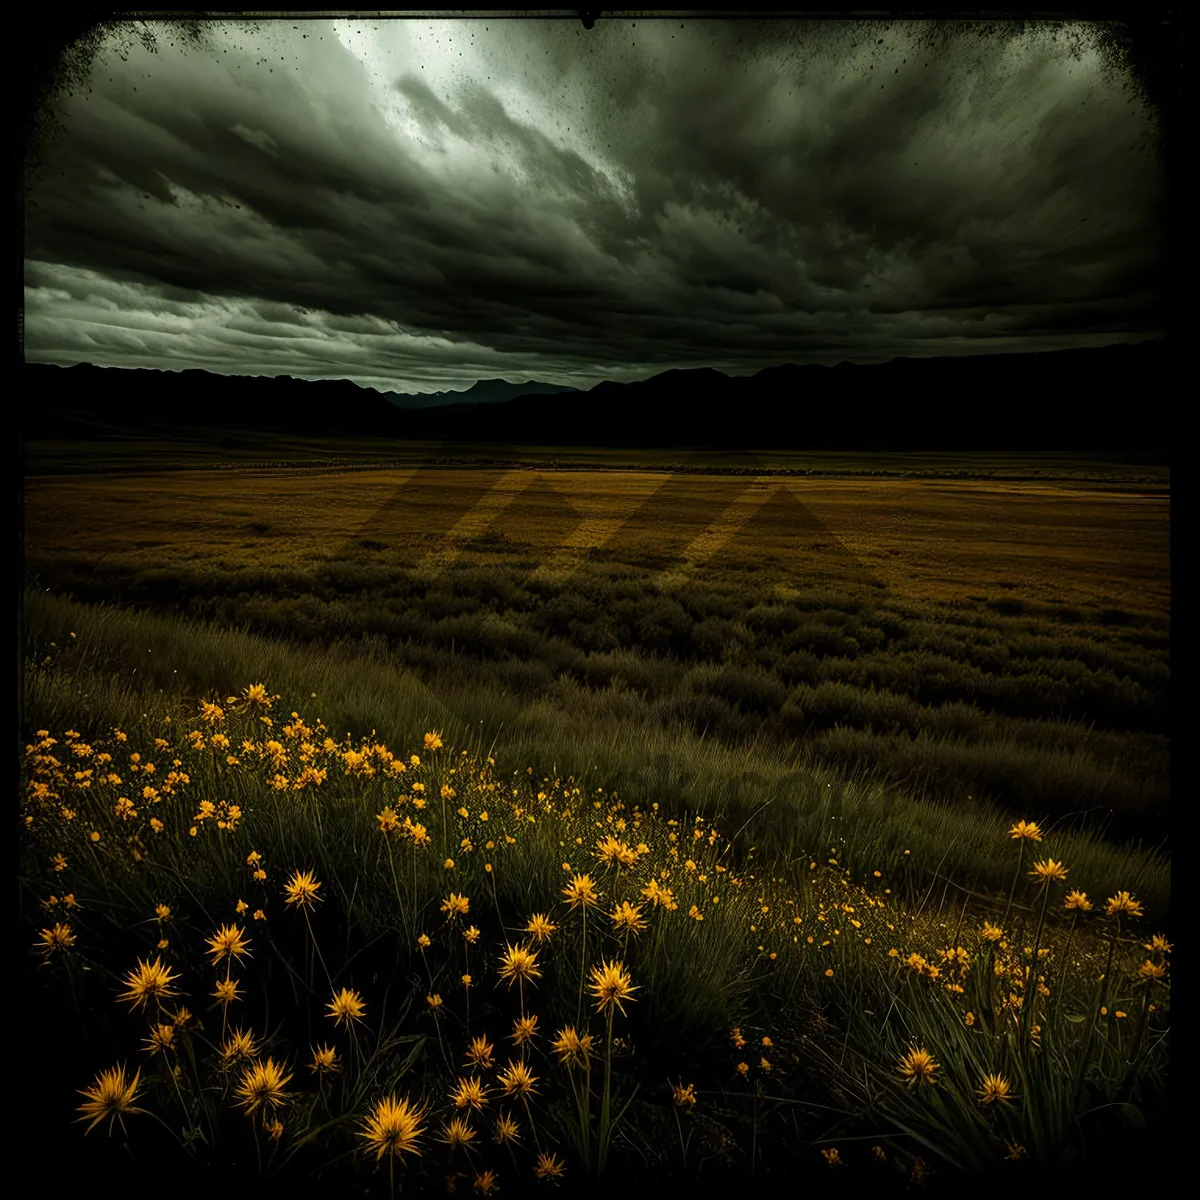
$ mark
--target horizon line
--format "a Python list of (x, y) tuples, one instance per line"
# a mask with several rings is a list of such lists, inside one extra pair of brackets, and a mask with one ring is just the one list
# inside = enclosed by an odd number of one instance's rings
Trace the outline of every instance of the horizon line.
[(479, 377), (461, 389), (444, 389), (422, 392), (388, 390), (347, 376), (314, 376), (214, 370), (203, 366), (172, 366), (128, 365), (79, 361), (67, 363), (44, 360), (31, 360), (22, 355), (22, 366), (57, 367), (67, 370), (77, 367), (90, 367), (102, 370), (154, 371), (175, 374), (196, 372), (229, 378), (351, 383), (365, 391), (372, 391), (384, 397), (464, 396), (479, 383), (498, 382), (519, 386), (523, 383), (549, 384), (584, 394), (607, 382), (624, 386), (648, 381), (673, 372), (712, 371), (732, 379), (753, 377), (764, 371), (784, 367), (880, 366), (896, 362), (1059, 354), (1112, 349), (1118, 346), (1166, 345), (1169, 341), (1167, 334), (1155, 334), (1133, 340), (1126, 338), (1101, 344), (1043, 349), (1037, 347), (980, 349), (938, 354), (900, 354), (884, 358), (787, 360), (765, 364), (745, 372), (731, 373), (726, 369), (712, 365), (678, 366), (666, 365), (648, 375), (625, 381), (608, 377), (599, 379), (589, 385), (565, 384), (532, 376), (519, 380), (509, 379), (503, 375)]

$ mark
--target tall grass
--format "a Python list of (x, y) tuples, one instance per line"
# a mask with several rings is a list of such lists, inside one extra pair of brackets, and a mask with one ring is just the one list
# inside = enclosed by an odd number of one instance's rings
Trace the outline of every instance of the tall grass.
[(412, 570), (399, 548), (368, 552), (355, 543), (324, 562), (297, 555), (280, 562), (128, 558), (97, 564), (90, 552), (40, 553), (30, 564), (30, 578), (86, 601), (103, 599), (323, 647), (341, 641), (346, 651), (413, 671), (436, 693), (460, 683), (482, 693), (507, 690), (528, 702), (570, 681), (601, 691), (618, 680), (644, 700), (642, 720), (670, 728), (678, 725), (735, 747), (758, 737), (788, 754), (798, 740), (825, 747), (824, 760), (841, 767), (875, 769), (895, 782), (912, 779), (944, 794), (969, 791), (1019, 813), (1029, 806), (1066, 813), (1088, 808), (1112, 809), (1112, 827), (1120, 836), (1162, 819), (1169, 799), (1169, 628), (1164, 616), (1099, 607), (1090, 612), (987, 596), (937, 605), (860, 595), (862, 588), (822, 586), (766, 602), (730, 570), (670, 595), (631, 550), (578, 571), (561, 587), (538, 580), (517, 562), (457, 563), (444, 575)]
[[(104, 606), (88, 606), (27, 592), (26, 634), (33, 658), (25, 678), (25, 705), (42, 723), (64, 727), (74, 722), (87, 735), (116, 726), (148, 731), (162, 715), (220, 691), (227, 679), (271, 678), (289, 694), (317, 702), (336, 735), (376, 735), (387, 744), (410, 744), (425, 728), (438, 727), (456, 744), (481, 752), (494, 748), (503, 767), (576, 778), (584, 786), (603, 786), (673, 813), (698, 812), (719, 824), (740, 849), (757, 846), (788, 870), (800, 870), (812, 855), (832, 845), (858, 878), (911, 852), (929, 871), (935, 863), (960, 887), (997, 894), (1007, 887), (1007, 874), (980, 846), (978, 829), (999, 830), (1006, 818), (962, 793), (945, 797), (928, 785), (906, 788), (853, 759), (836, 769), (837, 751), (800, 744), (790, 751), (766, 739), (733, 747), (679, 726), (644, 722), (642, 708), (621, 688), (597, 692), (564, 682), (552, 698), (531, 702), (498, 683), (484, 688), (470, 675), (431, 689), (412, 674), (368, 656), (287, 643), (177, 618)], [(1097, 822), (1059, 813), (1055, 824), (1085, 886), (1106, 893), (1132, 878), (1160, 913), (1170, 905), (1167, 860), (1152, 847), (1103, 840), (1094, 833)]]
[[(37, 669), (23, 769), (22, 899), (41, 968), (31, 985), (30, 1034), (73, 1045), (74, 1085), (131, 1058), (141, 1066), (131, 1093), (96, 1081), (92, 1116), (123, 1119), (133, 1160), (240, 1171), (274, 1187), (299, 1178), (425, 1190), (456, 1174), (480, 1190), (559, 1174), (629, 1187), (658, 1173), (697, 1180), (707, 1157), (744, 1176), (780, 1170), (800, 1178), (845, 1162), (867, 1183), (881, 1154), (899, 1187), (932, 1171), (953, 1184), (990, 1177), (1012, 1158), (1046, 1169), (1071, 1156), (1103, 1164), (1108, 1119), (1160, 1120), (1169, 1022), (1169, 943), (1143, 934), (1147, 890), (1125, 876), (1138, 901), (1096, 902), (1086, 917), (1019, 873), (1009, 921), (991, 933), (1000, 906), (987, 898), (934, 901), (954, 843), (931, 807), (905, 809), (899, 829), (921, 840), (893, 849), (869, 830), (872, 788), (812, 775), (813, 842), (801, 862), (737, 841), (712, 818), (555, 774), (515, 768), (428, 731), (393, 750), (376, 736), (340, 737), (311, 710), (312, 693), (220, 688), (163, 712), (145, 706), (127, 730), (100, 709), (71, 650)], [(975, 851), (1010, 872), (1015, 846), (1006, 822), (977, 815), (970, 831)], [(1096, 868), (1085, 841), (1043, 828), (1036, 848), (1068, 863), (1072, 886)], [(1013, 1095), (986, 1106), (977, 1094), (988, 1074), (1002, 1075)], [(211, 634), (215, 652), (251, 654), (249, 635)], [(72, 726), (50, 729), (43, 700), (65, 707), (75, 695)], [(41, 1119), (65, 1119), (72, 1082), (54, 1079), (62, 1094)], [(849, 864), (853, 846), (880, 854), (863, 878)], [(139, 697), (129, 684), (106, 698), (128, 704)], [(83, 643), (98, 631), (81, 622), (68, 641)], [(657, 1132), (674, 1120), (680, 1149)], [(928, 846), (944, 851), (935, 871), (925, 860)]]

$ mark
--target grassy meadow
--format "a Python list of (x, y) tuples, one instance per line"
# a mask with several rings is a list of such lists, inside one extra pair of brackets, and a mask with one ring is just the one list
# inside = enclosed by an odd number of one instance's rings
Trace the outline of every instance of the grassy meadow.
[(712, 1185), (881, 1189), (1020, 1186), (1113, 1171), (1158, 1137), (1165, 1111), (1170, 1015), (1168, 480), (1164, 468), (1067, 458), (780, 456), (736, 463), (521, 449), (432, 463), (308, 446), (265, 467), (197, 454), (154, 470), (143, 448), (83, 449), (30, 447), (24, 494), (21, 895), (24, 1003), (52, 1047), (37, 1082), (40, 1138), (70, 1144), (87, 1170), (186, 1169), (188, 1180), (361, 1194)]

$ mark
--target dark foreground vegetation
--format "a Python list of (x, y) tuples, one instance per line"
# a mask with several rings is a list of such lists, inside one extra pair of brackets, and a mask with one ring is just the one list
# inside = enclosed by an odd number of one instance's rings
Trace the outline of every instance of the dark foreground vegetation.
[(1166, 811), (1169, 796), (1169, 618), (1150, 564), (1145, 595), (1066, 545), (1058, 596), (991, 572), (976, 591), (894, 586), (830, 542), (801, 573), (759, 533), (679, 581), (667, 524), (628, 529), (557, 576), (533, 531), (540, 509), (472, 535), (428, 508), (313, 549), (321, 512), (302, 537), (275, 514), (282, 484), (214, 506), (182, 481), (73, 495), (51, 480), (30, 500), (23, 612), (21, 934), (32, 964), (19, 983), (32, 1092), (21, 1137), (42, 1157), (69, 1144), (79, 1180), (129, 1180), (132, 1170), (204, 1193), (375, 1195), (565, 1188), (574, 1193), (726, 1187), (1005, 1192), (1084, 1186), (1165, 1156), (1172, 939)]
[[(972, 821), (975, 858), (1013, 872), (1006, 897), (942, 886), (948, 857), (928, 857), (946, 831), (926, 806), (883, 807), (878, 796), (813, 771), (793, 801), (808, 851), (798, 861), (747, 843), (733, 807), (691, 816), (565, 778), (501, 770), (493, 755), (444, 743), (438, 730), (394, 751), (376, 736), (336, 739), (302, 699), (255, 684), (204, 700), (91, 679), (71, 649), (36, 666), (26, 717), (73, 700), (80, 728), (36, 727), (23, 755), (22, 911), (38, 964), (20, 983), (28, 1036), (42, 1048), (34, 1089), (38, 1139), (61, 1138), (72, 1113), (116, 1136), (83, 1145), (73, 1163), (94, 1178), (120, 1179), (129, 1154), (142, 1170), (187, 1171), (184, 1187), (326, 1188), (357, 1195), (554, 1184), (652, 1189), (672, 1181), (724, 1187), (746, 1177), (762, 1188), (846, 1179), (893, 1195), (921, 1186), (1040, 1187), (1058, 1174), (1112, 1169), (1115, 1143), (1129, 1151), (1164, 1118), (1171, 942), (1151, 929), (1146, 897), (1163, 889), (1163, 865), (1030, 822)], [(242, 639), (240, 651), (280, 666), (280, 649)], [(1074, 884), (1119, 877), (1135, 887), (1087, 893)], [(98, 628), (60, 635), (83, 645)]]

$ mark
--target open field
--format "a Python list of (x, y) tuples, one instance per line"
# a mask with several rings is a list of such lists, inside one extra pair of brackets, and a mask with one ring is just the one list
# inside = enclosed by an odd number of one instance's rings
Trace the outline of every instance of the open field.
[[(824, 760), (957, 803), (967, 796), (1051, 812), (1108, 815), (1118, 833), (1160, 837), (1168, 790), (1169, 502), (1166, 495), (982, 481), (863, 479), (780, 480), (639, 472), (553, 472), (414, 468), (408, 471), (258, 470), (32, 478), (26, 493), (26, 576), (32, 586), (79, 599), (130, 605), (361, 653), (413, 672), (433, 691), (462, 690), (518, 757), (536, 745), (547, 769), (582, 770), (594, 766), (536, 726), (548, 712), (587, 712), (592, 729), (614, 721), (669, 733), (685, 730), (733, 746), (768, 745), (787, 762)], [(217, 686), (198, 663), (183, 666), (189, 687)]]
[[(143, 1073), (124, 1120), (139, 1162), (168, 1171), (184, 1160), (197, 1187), (319, 1187), (347, 1195), (390, 1195), (369, 1123), (384, 1080), (423, 1114), (392, 1158), (396, 1188), (417, 1195), (495, 1175), (509, 1194), (562, 1178), (576, 1195), (672, 1185), (1005, 1191), (1106, 1179), (1161, 1147), (1170, 1031), (1169, 502), (1164, 472), (1059, 462), (1056, 480), (986, 477), (979, 461), (932, 478), (868, 476), (866, 461), (840, 461), (841, 476), (771, 477), (755, 460), (744, 476), (586, 466), (565, 470), (408, 466), (61, 471), (26, 479), (21, 904), (40, 967), (20, 983), (43, 1055), (30, 1105), (45, 1116), (29, 1145), (58, 1145), (89, 1081), (122, 1062)], [(121, 1170), (123, 1139), (96, 1134), (79, 1155), (80, 1171)], [(156, 958), (174, 975), (161, 996), (146, 988)], [(594, 1037), (590, 1054), (571, 1055), (567, 1026)], [(113, 1089), (91, 1115), (114, 1116)], [(537, 1077), (528, 1093), (513, 1062)]]
[(184, 469), (224, 469), (257, 466), (299, 465), (373, 469), (435, 463), (448, 466), (536, 466), (553, 469), (696, 471), (715, 473), (779, 472), (801, 475), (847, 475), (978, 478), (1037, 480), (1165, 491), (1170, 471), (1161, 456), (1139, 453), (1124, 456), (1113, 454), (934, 452), (930, 453), (762, 450), (654, 449), (476, 443), (461, 439), (451, 443), (379, 439), (319, 438), (234, 432), (218, 437), (205, 428), (168, 439), (151, 435), (136, 439), (38, 439), (24, 442), (24, 469), (28, 475), (75, 473), (140, 473)]
[(27, 550), (33, 562), (71, 561), (83, 548), (124, 571), (192, 562), (194, 571), (236, 571), (252, 566), (283, 572), (309, 569), (339, 558), (364, 560), (367, 583), (399, 569), (438, 565), (516, 566), (550, 577), (588, 561), (659, 569), (659, 584), (682, 582), (682, 572), (703, 570), (705, 584), (726, 570), (758, 572), (775, 598), (806, 584), (883, 591), (903, 601), (960, 600), (1002, 587), (1024, 602), (1125, 607), (1152, 617), (1168, 613), (1169, 498), (1163, 490), (1119, 491), (1093, 486), (1066, 493), (1061, 486), (1027, 482), (848, 479), (753, 479), (638, 471), (574, 472), (413, 468), (364, 472), (305, 468), (171, 472), (101, 479), (52, 477), (30, 480), (26, 495)]

